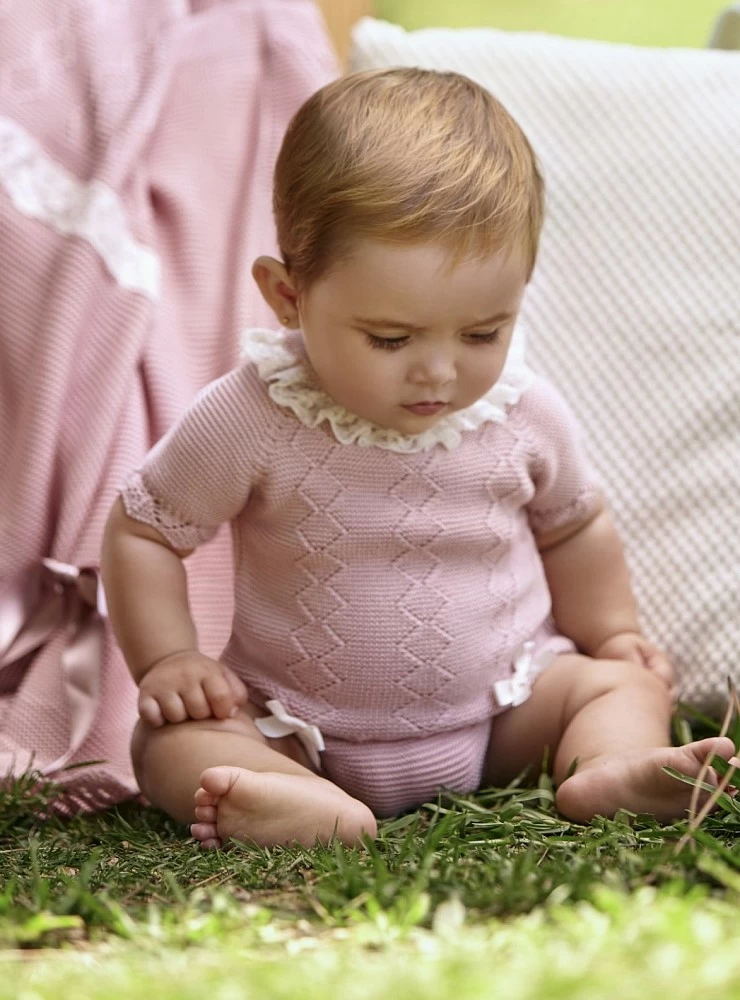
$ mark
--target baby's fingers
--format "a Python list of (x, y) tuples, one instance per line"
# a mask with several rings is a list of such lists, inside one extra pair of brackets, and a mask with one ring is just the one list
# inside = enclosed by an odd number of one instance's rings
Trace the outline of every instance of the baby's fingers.
[(201, 684), (195, 684), (192, 687), (180, 692), (181, 697), (189, 717), (195, 720), (203, 720), (209, 718), (212, 714), (211, 707)]
[(248, 700), (248, 690), (244, 682), (230, 669), (224, 666), (224, 674), (233, 694), (235, 702), (238, 706), (244, 705)]
[(648, 651), (646, 658), (646, 664), (649, 670), (666, 683), (669, 688), (673, 686), (675, 677), (673, 667), (670, 661), (666, 655), (658, 651), (652, 652)]
[(189, 717), (182, 699), (177, 692), (168, 691), (155, 696), (148, 694), (141, 694), (139, 700), (139, 710), (141, 718), (150, 725), (156, 728), (160, 727), (167, 722), (172, 723), (182, 722)]
[(213, 714), (216, 718), (225, 719), (236, 713), (237, 707), (235, 697), (230, 685), (223, 675), (215, 673), (203, 680), (202, 687)]
[(160, 695), (158, 699), (161, 710), (165, 720), (170, 723), (179, 723), (185, 721), (188, 717), (188, 712), (182, 697), (177, 691), (169, 691)]
[(165, 724), (165, 719), (158, 702), (155, 698), (150, 695), (140, 695), (138, 704), (140, 718), (146, 723), (154, 728), (159, 728)]
[(674, 703), (678, 702), (678, 691), (675, 681), (675, 671), (671, 662), (665, 654), (658, 650), (647, 650), (645, 658), (645, 665), (650, 672), (654, 674), (665, 684)]

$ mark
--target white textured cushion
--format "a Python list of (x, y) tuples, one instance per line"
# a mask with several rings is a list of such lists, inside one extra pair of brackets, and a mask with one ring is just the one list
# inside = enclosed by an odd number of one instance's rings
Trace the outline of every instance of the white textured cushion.
[(428, 30), (412, 32), (365, 18), (354, 32), (353, 70), (410, 64), (465, 73), (492, 91), (525, 128), (543, 165), (550, 200), (539, 264), (522, 313), (531, 364), (558, 383), (580, 417), (624, 538), (647, 633), (667, 648), (679, 669), (682, 697), (690, 703), (714, 710), (725, 700), (727, 675), (738, 681), (740, 649), (740, 55), (729, 52), (643, 49), (533, 34), (512, 34), (491, 30)]

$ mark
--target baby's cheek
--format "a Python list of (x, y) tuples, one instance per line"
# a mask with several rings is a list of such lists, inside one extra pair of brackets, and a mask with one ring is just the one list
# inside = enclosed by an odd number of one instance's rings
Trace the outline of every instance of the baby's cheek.
[(482, 394), (488, 391), (498, 380), (503, 370), (505, 362), (505, 356), (495, 348), (478, 348), (478, 353), (474, 361), (466, 366), (466, 371), (471, 384), (475, 384)]

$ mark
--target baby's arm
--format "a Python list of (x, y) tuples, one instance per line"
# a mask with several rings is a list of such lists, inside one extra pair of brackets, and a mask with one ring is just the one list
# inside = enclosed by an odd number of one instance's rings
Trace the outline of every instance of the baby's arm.
[(587, 519), (562, 526), (538, 538), (538, 545), (551, 594), (554, 618), (560, 630), (574, 641), (581, 651), (593, 657), (604, 659), (626, 659), (647, 667), (661, 677), (670, 688), (673, 683), (673, 669), (667, 657), (641, 634), (637, 608), (621, 541), (611, 516), (601, 502)]
[(532, 391), (525, 395), (522, 408), (531, 447), (531, 472), (536, 493), (528, 505), (529, 524), (535, 535), (551, 593), (554, 618), (563, 634), (572, 639), (583, 653), (602, 659), (625, 659), (647, 667), (672, 686), (673, 667), (663, 653), (641, 634), (636, 604), (622, 545), (612, 518), (601, 498), (597, 482), (584, 450), (580, 428), (563, 397), (546, 380), (538, 379)]
[(622, 545), (611, 517), (601, 502), (586, 519), (560, 527), (538, 538), (537, 542), (551, 593), (554, 617), (560, 629), (588, 654), (594, 656), (605, 641), (613, 636), (627, 632), (639, 633), (636, 602), (632, 591)]
[(129, 518), (119, 497), (112, 509), (106, 528), (103, 547), (102, 566), (107, 601), (111, 623), (134, 679), (139, 682), (151, 666), (168, 656), (196, 648), (196, 634), (188, 603), (186, 575), (182, 561), (190, 552), (172, 548), (154, 528)]
[(139, 713), (152, 726), (210, 717), (225, 718), (247, 700), (246, 687), (228, 668), (200, 653), (197, 648), (196, 629), (189, 609), (186, 574), (182, 561), (190, 552), (173, 548), (156, 529), (128, 517), (120, 498), (114, 506), (106, 527), (102, 558), (102, 572), (111, 623), (130, 670), (139, 687)]
[(261, 474), (266, 436), (251, 368), (242, 366), (208, 386), (178, 423), (150, 453), (141, 469), (130, 477), (112, 511), (106, 529), (102, 562), (104, 584), (113, 628), (140, 691), (139, 708), (142, 718), (153, 725), (214, 716), (225, 719), (246, 697), (246, 689), (230, 669), (198, 652), (195, 626), (190, 613), (183, 560), (196, 545), (207, 542), (224, 522), (232, 521), (245, 508), (254, 480)]

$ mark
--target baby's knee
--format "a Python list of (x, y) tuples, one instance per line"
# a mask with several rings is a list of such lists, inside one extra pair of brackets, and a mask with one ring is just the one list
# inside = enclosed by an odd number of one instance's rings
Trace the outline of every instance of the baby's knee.
[(132, 762), (135, 769), (140, 765), (144, 751), (146, 739), (145, 725), (142, 720), (138, 720), (131, 737), (130, 748), (130, 753)]
[(640, 691), (644, 695), (670, 702), (671, 698), (667, 685), (654, 673), (645, 667), (630, 661), (622, 660), (593, 661), (593, 669), (592, 682), (601, 694), (608, 694), (620, 689)]
[(625, 660), (589, 660), (587, 664), (582, 664), (571, 675), (572, 680), (566, 703), (566, 714), (571, 717), (587, 705), (600, 698), (619, 692), (634, 692), (636, 696), (663, 704), (672, 705), (672, 696), (666, 684), (647, 668)]
[(134, 773), (141, 789), (145, 793), (148, 778), (158, 781), (172, 768), (172, 762), (177, 760), (180, 755), (185, 752), (192, 736), (189, 730), (199, 724), (192, 721), (164, 725), (159, 727), (153, 727), (139, 719), (133, 732), (130, 745), (130, 752)]
[(162, 734), (165, 727), (157, 730), (139, 719), (132, 735), (130, 746), (131, 759), (135, 776), (141, 790), (145, 792), (147, 772), (151, 769), (152, 759), (158, 757), (157, 750), (158, 746), (162, 744)]

